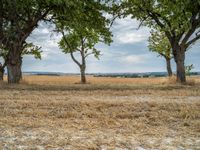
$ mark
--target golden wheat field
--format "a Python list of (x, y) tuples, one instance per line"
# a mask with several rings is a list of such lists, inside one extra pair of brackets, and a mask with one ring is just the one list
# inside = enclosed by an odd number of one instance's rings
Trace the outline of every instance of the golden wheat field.
[(175, 149), (182, 150), (196, 150), (200, 149), (200, 77), (190, 77), (187, 85), (176, 85), (174, 79), (160, 78), (124, 78), (88, 77), (88, 84), (83, 85), (78, 84), (79, 76), (25, 76), (20, 85), (9, 85), (4, 82), (0, 82), (0, 149), (5, 150), (44, 150), (48, 149), (53, 150), (88, 150), (150, 150), (154, 149), (159, 150)]

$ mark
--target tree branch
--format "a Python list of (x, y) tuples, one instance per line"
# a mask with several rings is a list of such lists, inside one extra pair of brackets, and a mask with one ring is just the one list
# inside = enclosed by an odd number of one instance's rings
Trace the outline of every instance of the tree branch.
[(73, 61), (80, 67), (81, 67), (81, 65), (76, 59), (74, 56), (72, 51), (70, 51), (70, 54)]
[(67, 40), (63, 31), (61, 31), (61, 32), (63, 36), (63, 38), (65, 42), (66, 43), (70, 50), (70, 54), (73, 61), (80, 67), (81, 67), (81, 65), (76, 59), (73, 54), (71, 46)]
[(89, 56), (90, 55), (95, 54), (92, 52), (87, 54), (86, 53), (85, 58)]
[[(148, 16), (152, 18), (152, 20), (154, 20), (159, 27), (163, 29), (167, 28), (166, 27), (160, 20), (159, 17), (163, 19), (170, 28), (171, 28), (171, 24), (169, 20), (166, 20), (168, 19), (160, 14), (148, 9), (149, 8), (144, 9), (144, 7), (138, 6), (141, 11), (143, 11), (147, 12)], [(172, 41), (173, 34), (168, 31), (164, 31), (167, 37), (172, 44), (173, 39)], [(170, 32), (174, 32), (173, 30)], [(146, 18), (148, 18), (147, 16)]]
[[(40, 20), (44, 19), (47, 15), (51, 9), (50, 7), (49, 9), (47, 9), (44, 13), (37, 16), (34, 20), (30, 20), (30, 19), (27, 21), (28, 27), (24, 29), (23, 28), (22, 34), (24, 34), (24, 35), (21, 40), (21, 42), (26, 40), (26, 39), (35, 28)], [(39, 15), (39, 12), (38, 13)]]
[(196, 37), (191, 40), (187, 42), (186, 47), (186, 49), (192, 44), (196, 42), (196, 41), (200, 39), (200, 33), (199, 35), (197, 34), (196, 33)]
[(184, 38), (181, 43), (181, 44), (185, 45), (183, 44), (187, 44), (186, 43), (189, 39), (191, 36), (195, 31), (198, 25), (198, 20), (197, 22), (196, 18), (198, 14), (197, 12), (196, 14), (192, 15), (191, 19), (190, 20), (190, 21), (192, 25), (190, 29), (186, 34)]
[[(156, 22), (158, 26), (160, 26), (163, 30), (165, 27), (166, 26), (162, 23), (161, 22), (157, 16), (157, 15), (152, 12), (148, 10), (147, 11), (148, 15)], [(169, 40), (171, 40), (172, 36), (170, 32), (168, 31), (164, 31)]]

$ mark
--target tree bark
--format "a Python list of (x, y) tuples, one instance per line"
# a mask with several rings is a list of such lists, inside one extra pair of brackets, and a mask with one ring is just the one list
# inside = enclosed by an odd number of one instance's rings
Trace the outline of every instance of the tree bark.
[(84, 84), (86, 83), (85, 68), (87, 67), (85, 65), (81, 65), (80, 69), (81, 75), (81, 83)]
[(82, 39), (82, 43), (81, 54), (82, 64), (80, 65), (81, 77), (81, 83), (84, 84), (86, 83), (86, 78), (85, 73), (86, 65), (85, 54), (84, 43)]
[(176, 49), (173, 49), (174, 57), (176, 63), (176, 67), (177, 71), (176, 69), (177, 75), (177, 82), (181, 83), (185, 83), (186, 81), (185, 64), (184, 66), (185, 58), (185, 49), (180, 47), (181, 46), (177, 46)]
[(19, 82), (21, 78), (21, 67), (19, 63), (14, 63), (16, 64), (10, 63), (9, 62), (7, 66), (8, 74), (8, 83), (12, 84), (13, 83), (19, 83)]
[(21, 47), (14, 44), (11, 48), (12, 48), (9, 52), (7, 63), (7, 67), (8, 81), (9, 84), (15, 83), (19, 83), (19, 82), (21, 78), (21, 63), (22, 65), (21, 58), (21, 52), (20, 54)]
[(166, 60), (166, 64), (168, 76), (171, 77), (172, 75), (171, 63), (171, 59), (169, 58), (165, 58)]
[(23, 76), (22, 75), (22, 61), (23, 57), (21, 55), (20, 58), (20, 79), (21, 81)]
[(176, 64), (177, 66), (177, 82), (184, 83), (186, 82), (185, 68), (184, 61), (182, 60), (178, 60)]
[(4, 73), (4, 67), (0, 67), (0, 81), (3, 81)]

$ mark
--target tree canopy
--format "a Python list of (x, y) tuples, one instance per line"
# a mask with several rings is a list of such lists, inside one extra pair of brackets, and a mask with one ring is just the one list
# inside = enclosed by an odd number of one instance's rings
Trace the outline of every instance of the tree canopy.
[(149, 41), (149, 45), (148, 46), (150, 50), (150, 51), (158, 53), (160, 57), (161, 56), (164, 57), (166, 61), (167, 70), (168, 76), (172, 76), (171, 60), (172, 56), (172, 50), (171, 45), (165, 34), (162, 32), (157, 31), (153, 30), (151, 31), (151, 35), (148, 40)]
[[(106, 7), (103, 0), (97, 1), (93, 1), (81, 0), (77, 1), (71, 0), (15, 0), (0, 0), (0, 45), (9, 51), (7, 56), (8, 80), (9, 83), (18, 83), (20, 79), (21, 62), (20, 60), (22, 53), (23, 45), (26, 41), (26, 40), (35, 28), (37, 28), (39, 21), (52, 21), (59, 20), (63, 20), (66, 28), (75, 24), (76, 24), (75, 20), (71, 19), (76, 18), (80, 17), (83, 18), (83, 13), (85, 17), (85, 21), (93, 19), (92, 16), (98, 17), (94, 23), (97, 25), (103, 23), (104, 20), (100, 19), (102, 14), (103, 14), (102, 10), (107, 8)], [(104, 30), (102, 27), (98, 30)], [(70, 26), (66, 26), (67, 23)]]
[[(80, 67), (81, 75), (81, 82), (84, 83), (86, 82), (85, 75), (86, 63), (86, 59), (89, 55), (93, 55), (97, 58), (99, 58), (100, 52), (101, 51), (96, 49), (95, 45), (100, 42), (104, 43), (109, 44), (112, 42), (112, 38), (111, 40), (112, 35), (109, 29), (110, 20), (107, 19), (103, 14), (103, 13), (107, 7), (98, 2), (93, 1), (93, 5), (91, 2), (87, 5), (84, 4), (80, 5), (80, 9), (76, 10), (76, 12), (72, 14), (69, 14), (69, 18), (71, 17), (70, 21), (65, 18), (58, 18), (54, 21), (56, 21), (56, 27), (58, 32), (62, 33), (62, 38), (60, 42), (59, 43), (60, 48), (62, 49), (64, 53), (69, 53), (74, 62)], [(79, 60), (73, 54), (78, 51), (81, 57), (81, 61), (77, 61)]]
[[(125, 17), (130, 15), (140, 21), (142, 26), (144, 25), (165, 34), (166, 38), (170, 44), (173, 56), (177, 66), (177, 81), (182, 82), (186, 82), (184, 65), (185, 57), (185, 52), (189, 46), (190, 46), (200, 39), (200, 0), (172, 0), (116, 0), (118, 1), (110, 0), (94, 0), (92, 1), (84, 0), (19, 0), (0, 0), (0, 47), (3, 49), (8, 51), (8, 53), (2, 53), (2, 55), (6, 54), (8, 74), (8, 83), (18, 83), (21, 70), (21, 58), (23, 54), (23, 47), (26, 42), (26, 40), (35, 28), (37, 28), (40, 21), (50, 21), (56, 24), (56, 31), (62, 33), (65, 38), (73, 44), (70, 48), (70, 52), (80, 46), (80, 39), (85, 39), (81, 37), (87, 38), (87, 39), (83, 46), (91, 50), (97, 57), (99, 54), (99, 50), (94, 49), (94, 45), (99, 42), (103, 42), (107, 44), (111, 43), (111, 33), (109, 29), (113, 21), (108, 19), (104, 16), (108, 13), (113, 13), (116, 17), (123, 14), (124, 18)], [(64, 47), (65, 51), (69, 51), (69, 48)], [(38, 51), (33, 52), (39, 56)]]
[(167, 0), (121, 0), (121, 13), (125, 16), (130, 15), (134, 18), (138, 19), (141, 23), (141, 24), (160, 31), (164, 32), (170, 43), (172, 48), (172, 52), (177, 66), (177, 81), (182, 83), (186, 82), (184, 63), (185, 59), (185, 52), (189, 46), (193, 44), (200, 39), (200, 0), (194, 0), (196, 1), (188, 0), (173, 0), (175, 1)]
[(171, 59), (172, 57), (172, 53), (171, 46), (169, 42), (169, 41), (166, 36), (163, 32), (155, 31), (152, 30), (151, 33), (151, 35), (148, 40), (149, 44), (148, 47), (150, 50), (150, 51), (158, 53), (160, 56)]

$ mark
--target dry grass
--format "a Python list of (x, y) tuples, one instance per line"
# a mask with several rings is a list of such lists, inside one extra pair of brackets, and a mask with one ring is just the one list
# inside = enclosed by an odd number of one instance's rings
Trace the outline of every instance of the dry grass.
[(177, 85), (165, 78), (126, 79), (122, 78), (99, 78), (89, 77), (90, 84), (85, 85), (75, 84), (79, 79), (78, 77), (58, 77), (36, 76), (26, 76), (21, 85), (8, 85), (4, 83), (0, 83), (0, 149), (78, 149), (82, 150), (87, 149), (100, 149), (104, 150), (135, 149), (141, 150), (146, 149), (200, 149), (200, 78), (191, 77), (190, 79), (194, 84), (184, 85)]

